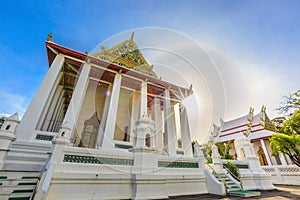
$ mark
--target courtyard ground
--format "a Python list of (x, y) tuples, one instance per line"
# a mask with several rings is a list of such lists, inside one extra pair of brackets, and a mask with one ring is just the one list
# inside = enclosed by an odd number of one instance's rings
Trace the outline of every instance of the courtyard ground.
[(209, 194), (199, 195), (184, 196), (178, 197), (172, 197), (169, 199), (180, 200), (211, 200), (215, 199), (230, 200), (239, 200), (244, 199), (251, 200), (255, 199), (272, 200), (278, 199), (279, 200), (300, 200), (300, 186), (280, 185), (276, 185), (275, 184), (276, 188), (275, 190), (261, 191), (261, 196), (257, 197), (251, 197), (245, 198), (239, 197), (225, 196), (221, 196)]

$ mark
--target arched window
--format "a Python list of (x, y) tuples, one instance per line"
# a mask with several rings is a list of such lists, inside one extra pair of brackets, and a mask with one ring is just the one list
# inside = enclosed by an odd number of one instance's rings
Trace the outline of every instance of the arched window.
[(146, 147), (150, 147), (150, 136), (151, 135), (147, 134), (145, 139), (145, 143)]
[(79, 146), (82, 147), (94, 148), (95, 146), (99, 124), (100, 124), (96, 113), (94, 113), (91, 117), (84, 122), (84, 126), (82, 134), (81, 139)]
[(244, 148), (241, 148), (241, 151), (242, 157), (245, 157), (245, 152)]
[(7, 125), (5, 129), (5, 130), (9, 130), (10, 129), (10, 125)]

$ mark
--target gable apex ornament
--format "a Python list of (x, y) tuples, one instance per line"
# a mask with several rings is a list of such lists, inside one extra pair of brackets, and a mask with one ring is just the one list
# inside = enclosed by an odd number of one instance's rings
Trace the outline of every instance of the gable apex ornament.
[(52, 41), (53, 37), (53, 35), (51, 31), (48, 35), (47, 41)]
[(132, 42), (134, 37), (134, 32), (132, 32), (130, 39)]

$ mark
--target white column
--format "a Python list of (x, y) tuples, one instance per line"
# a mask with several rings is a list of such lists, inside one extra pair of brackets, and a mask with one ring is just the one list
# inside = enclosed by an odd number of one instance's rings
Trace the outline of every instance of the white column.
[(156, 97), (152, 100), (154, 101), (152, 107), (152, 120), (154, 120), (155, 124), (155, 142), (156, 146), (155, 147), (160, 151), (164, 150), (163, 149), (163, 123), (161, 107), (160, 103), (160, 99)]
[(104, 132), (101, 146), (103, 147), (101, 148), (114, 148), (114, 143), (113, 138), (114, 140), (115, 127), (116, 123), (118, 106), (120, 90), (121, 86), (122, 75), (117, 73), (115, 76), (112, 91), (111, 98), (108, 111), (108, 114), (104, 130)]
[(91, 65), (87, 63), (86, 62), (83, 66), (77, 82), (75, 87), (73, 93), (71, 100), (64, 118), (63, 120), (63, 124), (67, 123), (68, 122), (70, 124), (71, 128), (70, 134), (66, 137), (70, 140), (75, 131), (77, 122), (82, 105), (85, 96), (89, 81), (89, 74), (91, 67)]
[(112, 85), (109, 85), (107, 89), (105, 101), (102, 115), (100, 125), (98, 130), (97, 137), (96, 148), (99, 148), (101, 146), (104, 133), (105, 126), (107, 119), (108, 112), (110, 100), (111, 98)]
[(140, 113), (139, 114), (140, 102), (140, 92), (138, 91), (134, 91), (132, 95), (131, 108), (130, 125), (129, 130), (130, 137), (130, 141), (134, 146), (136, 142), (135, 139), (135, 132), (134, 132), (136, 128), (136, 124), (139, 119)]
[(146, 81), (142, 81), (141, 86), (141, 92), (140, 96), (141, 94), (140, 101), (140, 118), (144, 117), (143, 116), (143, 115), (147, 116), (147, 83)]
[[(179, 103), (178, 103), (174, 105), (173, 108), (174, 115), (175, 131), (175, 141), (176, 139), (175, 146), (177, 150), (179, 148), (178, 143), (178, 139), (181, 138), (181, 132), (180, 117), (180, 112)], [(182, 149), (182, 146), (181, 147)]]
[(168, 89), (166, 89), (164, 95), (165, 101), (164, 110), (165, 108), (164, 115), (165, 124), (166, 142), (165, 147), (168, 154), (171, 155), (176, 155), (176, 147), (175, 143), (177, 142), (175, 138), (175, 129), (174, 118), (174, 114), (172, 110), (172, 107), (170, 97), (170, 90)]
[(64, 63), (64, 59), (63, 55), (58, 54), (55, 58), (50, 67), (43, 81), (26, 111), (18, 128), (17, 135), (17, 139), (20, 140), (27, 141), (33, 139), (34, 130), (36, 130), (39, 121), (47, 103), (47, 102), (51, 97), (55, 91), (57, 86), (59, 83), (59, 75), (62, 67)]
[(267, 160), (268, 165), (271, 166), (272, 164), (268, 151), (267, 151), (265, 143), (263, 139), (260, 140), (262, 148)]
[(184, 151), (184, 155), (187, 156), (191, 156), (193, 155), (192, 150), (190, 129), (189, 126), (188, 117), (186, 109), (182, 104), (181, 106), (180, 118), (181, 130), (181, 138), (182, 148)]
[(44, 130), (43, 128), (43, 124), (44, 126), (46, 119), (47, 121), (47, 115), (48, 113), (55, 94), (56, 94), (57, 88), (58, 86), (59, 88), (59, 84), (63, 75), (63, 72), (60, 72), (58, 77), (54, 88), (53, 89), (53, 90), (49, 96), (49, 97), (45, 105), (44, 106), (43, 111), (39, 119), (39, 122), (37, 124), (36, 129), (40, 130)]
[(287, 162), (283, 154), (281, 152), (279, 155), (280, 160), (282, 164), (283, 165), (287, 165)]

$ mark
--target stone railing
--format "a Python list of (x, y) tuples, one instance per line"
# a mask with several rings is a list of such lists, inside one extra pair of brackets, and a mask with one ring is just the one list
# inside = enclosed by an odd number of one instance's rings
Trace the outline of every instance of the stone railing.
[(300, 185), (300, 167), (299, 167), (295, 165), (277, 165), (273, 166), (262, 166), (266, 173), (270, 174), (272, 176), (272, 180), (274, 184), (283, 184)]
[(238, 167), (240, 169), (248, 169), (249, 167), (248, 163), (247, 161), (233, 160), (229, 160), (221, 159), (222, 164), (225, 165), (226, 168), (226, 162), (228, 161), (232, 163)]

